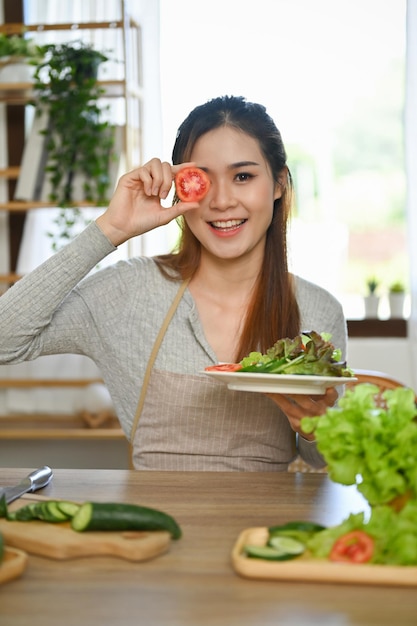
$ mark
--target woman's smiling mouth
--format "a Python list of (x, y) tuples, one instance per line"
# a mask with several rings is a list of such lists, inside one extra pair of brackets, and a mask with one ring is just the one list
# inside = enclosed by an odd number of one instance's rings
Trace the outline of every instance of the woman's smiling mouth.
[(210, 224), (214, 229), (223, 231), (224, 232), (230, 231), (238, 228), (248, 220), (244, 219), (236, 220), (218, 221), (216, 221), (210, 222)]

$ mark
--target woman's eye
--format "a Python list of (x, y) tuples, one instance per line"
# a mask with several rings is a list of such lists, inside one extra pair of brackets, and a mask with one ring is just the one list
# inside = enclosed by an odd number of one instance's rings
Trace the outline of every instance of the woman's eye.
[(249, 173), (241, 172), (236, 175), (236, 180), (239, 182), (245, 182), (254, 177), (253, 176), (253, 175)]

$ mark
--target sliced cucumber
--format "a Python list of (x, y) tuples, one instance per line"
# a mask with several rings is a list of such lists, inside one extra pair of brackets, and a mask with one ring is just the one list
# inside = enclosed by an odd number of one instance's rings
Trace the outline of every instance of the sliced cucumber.
[(45, 501), (39, 501), (30, 503), (21, 508), (7, 514), (7, 519), (11, 521), (24, 521), (39, 520), (54, 523), (58, 523), (68, 521), (80, 506), (71, 502), (49, 500)]
[(290, 538), (305, 545), (311, 538), (315, 534), (325, 529), (325, 527), (315, 522), (295, 521), (279, 526), (273, 526), (269, 528), (269, 543), (271, 543), (272, 539), (276, 537), (285, 537)]
[(68, 501), (57, 501), (56, 503), (58, 508), (62, 513), (66, 515), (68, 519), (70, 519), (76, 514), (79, 509), (81, 505), (74, 502)]
[(276, 534), (282, 534), (283, 531), (301, 531), (311, 533), (315, 533), (325, 529), (325, 527), (319, 523), (307, 521), (292, 521), (285, 524), (281, 525), (272, 526), (268, 529), (270, 536)]
[(8, 511), (7, 516), (8, 521), (29, 521), (33, 520), (38, 519), (38, 507), (39, 503), (35, 502), (24, 506), (17, 510), (12, 512)]
[(265, 560), (278, 561), (284, 561), (294, 559), (297, 555), (286, 553), (281, 552), (283, 551), (278, 550), (271, 546), (266, 546), (250, 545), (244, 545), (244, 551), (247, 556), (251, 558), (256, 558)]
[(88, 502), (81, 505), (70, 501), (52, 500), (33, 502), (13, 512), (8, 512), (6, 503), (1, 500), (0, 505), (0, 511), (9, 521), (24, 521), (39, 520), (51, 523), (59, 523), (71, 521), (71, 527), (76, 531), (99, 530), (121, 531), (128, 530), (167, 530), (175, 540), (181, 537), (182, 532), (176, 521), (169, 515), (161, 511), (137, 505), (118, 503), (94, 503)]
[(58, 523), (63, 522), (68, 520), (69, 518), (66, 514), (61, 511), (56, 501), (47, 501), (39, 503), (39, 508), (38, 515), (41, 520), (53, 523)]
[(182, 532), (178, 524), (172, 517), (161, 511), (137, 505), (118, 503), (99, 503), (87, 502), (82, 505), (72, 519), (71, 526), (76, 531), (106, 530), (113, 531), (136, 530), (165, 530), (170, 532), (173, 539), (177, 539), (181, 537)]
[(298, 556), (305, 551), (305, 544), (297, 540), (290, 537), (277, 535), (269, 539), (268, 546), (272, 547), (276, 550), (282, 553), (291, 555)]

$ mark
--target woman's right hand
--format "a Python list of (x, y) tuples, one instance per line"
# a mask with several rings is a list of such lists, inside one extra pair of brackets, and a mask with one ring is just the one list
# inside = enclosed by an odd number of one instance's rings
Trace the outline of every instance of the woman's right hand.
[(131, 238), (145, 233), (153, 229), (166, 224), (186, 212), (199, 206), (197, 202), (180, 202), (170, 207), (163, 207), (160, 202), (166, 199), (171, 189), (176, 173), (183, 168), (195, 163), (185, 163), (174, 166), (167, 162), (154, 158), (142, 166), (134, 169), (121, 177), (118, 182), (117, 187), (107, 209), (96, 221), (101, 230), (116, 247)]

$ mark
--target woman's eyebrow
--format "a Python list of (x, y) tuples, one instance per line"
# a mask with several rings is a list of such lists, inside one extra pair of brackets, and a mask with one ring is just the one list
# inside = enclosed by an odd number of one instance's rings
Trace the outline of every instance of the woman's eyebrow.
[(241, 167), (254, 166), (259, 166), (259, 164), (258, 162), (248, 161), (241, 161), (239, 162), (233, 163), (228, 166), (228, 169), (237, 169)]
[[(238, 169), (242, 167), (253, 166), (257, 166), (261, 165), (257, 162), (251, 161), (241, 161), (239, 162), (233, 163), (227, 166), (228, 170)], [(202, 166), (198, 166), (199, 168), (208, 173), (209, 172), (209, 168)]]

